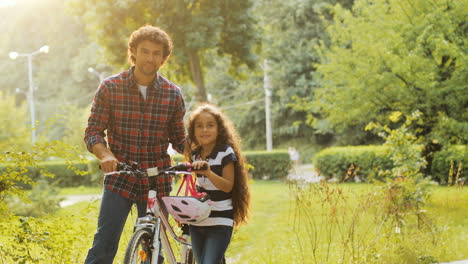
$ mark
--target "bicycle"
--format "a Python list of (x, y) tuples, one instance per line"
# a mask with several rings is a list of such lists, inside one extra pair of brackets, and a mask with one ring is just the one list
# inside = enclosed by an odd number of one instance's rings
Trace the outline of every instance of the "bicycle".
[[(126, 250), (124, 260), (125, 264), (135, 263), (142, 264), (162, 264), (160, 256), (161, 247), (164, 252), (166, 261), (171, 264), (194, 264), (195, 261), (189, 240), (189, 234), (188, 227), (185, 223), (194, 221), (190, 215), (173, 205), (166, 210), (180, 223), (182, 223), (182, 235), (178, 236), (169, 222), (168, 217), (160, 203), (156, 197), (156, 191), (150, 190), (148, 194), (147, 213), (144, 217), (138, 218), (134, 227), (134, 231)], [(159, 170), (156, 168), (151, 168), (144, 171), (138, 169), (136, 163), (130, 165), (122, 163), (118, 165), (118, 171), (106, 173), (105, 176), (113, 174), (132, 174), (138, 177), (156, 177), (164, 174), (179, 175), (183, 175), (183, 179), (178, 192), (179, 193), (185, 183), (185, 196), (163, 197), (162, 199), (168, 200), (189, 201), (187, 206), (194, 205), (195, 209), (191, 208), (191, 210), (206, 210), (202, 213), (208, 217), (210, 208), (205, 202), (209, 197), (204, 193), (197, 193), (194, 187), (194, 182), (189, 163), (182, 163), (164, 170)], [(175, 253), (170, 243), (169, 234), (176, 243), (181, 244), (180, 257), (180, 262), (177, 262)], [(186, 196), (189, 194), (193, 195), (190, 197)]]

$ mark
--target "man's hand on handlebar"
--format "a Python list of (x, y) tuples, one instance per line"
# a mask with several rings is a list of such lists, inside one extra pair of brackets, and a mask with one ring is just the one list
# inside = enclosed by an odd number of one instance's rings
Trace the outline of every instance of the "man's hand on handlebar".
[(119, 162), (114, 156), (110, 156), (110, 155), (100, 160), (100, 167), (103, 172), (106, 173), (110, 172), (115, 171), (117, 170), (117, 166), (119, 163)]

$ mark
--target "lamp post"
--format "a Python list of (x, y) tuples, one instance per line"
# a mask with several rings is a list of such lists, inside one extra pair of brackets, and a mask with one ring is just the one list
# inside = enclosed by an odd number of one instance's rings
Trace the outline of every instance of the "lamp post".
[(270, 91), (271, 86), (270, 79), (268, 73), (269, 68), (268, 67), (268, 60), (266, 59), (265, 58), (263, 67), (264, 73), (264, 79), (265, 101), (265, 108), (266, 130), (266, 141), (267, 151), (272, 151), (272, 139), (271, 120), (271, 114), (270, 110), (271, 102), (271, 89)]
[(89, 73), (93, 73), (94, 74), (99, 78), (100, 82), (102, 82), (104, 78), (104, 74), (95, 70), (94, 68), (90, 67), (89, 66), (88, 71)]
[(32, 58), (36, 55), (42, 53), (49, 53), (49, 46), (45, 45), (38, 50), (31, 53), (26, 53), (10, 52), (9, 57), (13, 60), (19, 57), (27, 57), (28, 61), (28, 69), (29, 87), (29, 91), (26, 93), (30, 111), (31, 119), (31, 127), (32, 131), (31, 138), (33, 145), (36, 141), (35, 111), (34, 100), (33, 69)]

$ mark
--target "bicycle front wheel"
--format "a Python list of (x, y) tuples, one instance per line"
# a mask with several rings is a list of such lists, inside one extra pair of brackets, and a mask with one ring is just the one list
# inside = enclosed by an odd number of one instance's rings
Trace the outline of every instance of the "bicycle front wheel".
[(147, 228), (142, 228), (144, 229), (137, 230), (132, 236), (125, 253), (124, 264), (151, 264), (152, 253), (151, 248), (151, 242), (153, 234), (152, 234), (151, 230)]
[(188, 250), (186, 254), (186, 258), (185, 263), (188, 264), (195, 264), (195, 258), (194, 258), (192, 249), (191, 248), (189, 249)]

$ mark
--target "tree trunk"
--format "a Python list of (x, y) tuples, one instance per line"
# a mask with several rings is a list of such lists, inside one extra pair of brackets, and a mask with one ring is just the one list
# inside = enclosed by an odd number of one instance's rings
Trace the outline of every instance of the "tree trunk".
[(192, 77), (192, 80), (197, 88), (197, 100), (200, 102), (207, 102), (207, 96), (204, 81), (203, 74), (200, 62), (200, 59), (197, 50), (189, 50), (188, 52), (190, 64), (190, 69)]

